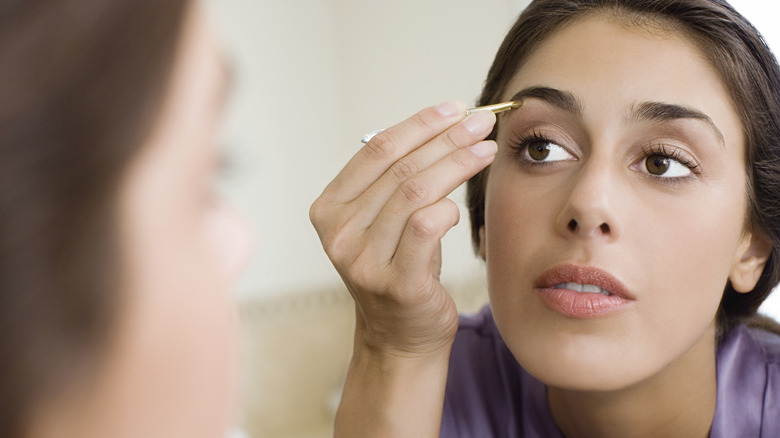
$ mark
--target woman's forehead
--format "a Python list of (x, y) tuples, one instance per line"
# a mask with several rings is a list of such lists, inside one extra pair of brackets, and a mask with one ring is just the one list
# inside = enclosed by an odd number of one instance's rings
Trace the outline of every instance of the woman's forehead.
[[(660, 74), (673, 72), (678, 82), (684, 80), (691, 69), (715, 71), (694, 40), (685, 33), (671, 30), (663, 31), (658, 30), (648, 31), (644, 25), (619, 21), (600, 14), (592, 14), (575, 20), (554, 31), (539, 43), (522, 62), (514, 76), (532, 74), (539, 71), (546, 76), (569, 78), (577, 78), (570, 73), (584, 74), (595, 70), (601, 74), (607, 75), (613, 72), (625, 72), (637, 74), (644, 72)], [(586, 67), (591, 69), (587, 71), (581, 69)]]
[(649, 107), (681, 108), (714, 126), (721, 136), (730, 142), (742, 142), (742, 125), (725, 82), (695, 41), (682, 32), (649, 32), (639, 25), (630, 25), (598, 14), (576, 20), (553, 33), (532, 52), (514, 75), (501, 96), (502, 100), (516, 99), (529, 90), (549, 89), (557, 91), (553, 95), (567, 98), (554, 100), (565, 103), (586, 115), (625, 119)]

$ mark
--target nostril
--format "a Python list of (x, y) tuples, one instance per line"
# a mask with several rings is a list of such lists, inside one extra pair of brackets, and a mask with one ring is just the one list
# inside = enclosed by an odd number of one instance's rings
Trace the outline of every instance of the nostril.
[(604, 223), (600, 226), (600, 228), (603, 234), (607, 234), (610, 232), (610, 228), (608, 224)]
[(575, 231), (578, 225), (576, 220), (572, 219), (568, 224), (568, 229), (571, 231)]

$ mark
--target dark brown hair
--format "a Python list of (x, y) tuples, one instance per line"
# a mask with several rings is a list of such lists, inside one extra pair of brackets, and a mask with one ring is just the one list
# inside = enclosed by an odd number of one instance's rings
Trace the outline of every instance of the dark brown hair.
[(150, 133), (165, 92), (188, 4), (188, 0), (28, 0), (0, 2), (0, 438), (22, 437), (31, 412), (96, 362), (116, 319), (118, 263), (113, 212), (118, 186), (124, 169)]
[[(757, 315), (757, 309), (780, 280), (780, 69), (774, 56), (756, 29), (726, 2), (721, 0), (534, 0), (520, 16), (505, 38), (489, 71), (479, 102), (481, 106), (499, 101), (509, 82), (534, 50), (554, 32), (574, 20), (593, 13), (608, 13), (631, 20), (639, 25), (653, 24), (682, 31), (695, 42), (719, 73), (731, 92), (731, 98), (741, 119), (745, 134), (747, 188), (749, 206), (746, 215), (746, 227), (751, 231), (765, 235), (772, 245), (770, 258), (754, 290), (747, 294), (737, 293), (730, 284), (726, 284), (718, 315), (719, 335), (741, 321), (780, 332), (776, 323)], [(469, 180), (467, 193), (473, 243), (479, 247), (479, 230), (484, 225), (485, 187), (489, 168)], [(490, 138), (495, 139), (495, 129)]]

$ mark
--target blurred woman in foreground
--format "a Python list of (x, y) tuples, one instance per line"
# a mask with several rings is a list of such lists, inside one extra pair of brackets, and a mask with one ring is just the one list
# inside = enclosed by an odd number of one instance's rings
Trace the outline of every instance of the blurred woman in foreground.
[(248, 253), (248, 237), (242, 220), (211, 190), (220, 160), (215, 138), (230, 78), (213, 36), (197, 4), (183, 0), (44, 0), (3, 3), (0, 13), (0, 295), (0, 437), (223, 437), (234, 418), (235, 322), (229, 291)]

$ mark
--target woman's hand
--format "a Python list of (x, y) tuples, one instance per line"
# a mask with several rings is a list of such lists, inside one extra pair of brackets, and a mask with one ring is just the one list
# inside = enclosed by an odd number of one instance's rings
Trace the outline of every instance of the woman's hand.
[(425, 355), (449, 348), (457, 327), (457, 313), (454, 303), (439, 281), (441, 263), (440, 240), (459, 220), (459, 212), (455, 203), (445, 197), (453, 190), (489, 164), (495, 156), (496, 147), (493, 141), (479, 142), (491, 132), (496, 116), (490, 112), (478, 112), (464, 119), (466, 107), (457, 101), (425, 109), (407, 120), (378, 134), (358, 152), (312, 205), (310, 215), (324, 248), (356, 302), (358, 313), (357, 329), (364, 346), (380, 353), (402, 357)]
[(457, 312), (453, 300), (439, 281), (441, 262), (441, 237), (460, 220), (456, 203), (446, 198), (453, 190), (492, 162), (496, 153), (495, 141), (482, 141), (490, 132), (496, 120), (492, 112), (478, 112), (464, 119), (466, 107), (459, 102), (450, 102), (423, 110), (401, 123), (378, 134), (354, 156), (311, 207), (310, 215), (325, 250), (355, 300), (357, 313), (354, 353), (336, 423), (336, 436), (438, 436), (449, 352), (457, 327)]

